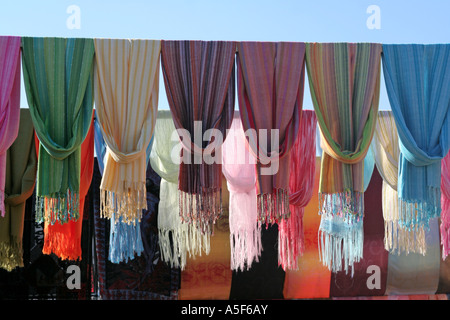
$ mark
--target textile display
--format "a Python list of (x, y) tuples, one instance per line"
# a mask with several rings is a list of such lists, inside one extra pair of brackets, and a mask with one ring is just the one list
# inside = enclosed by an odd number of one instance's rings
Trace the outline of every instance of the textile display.
[(342, 270), (346, 271), (363, 257), (364, 176), (364, 159), (369, 149), (375, 129), (378, 109), (380, 81), (381, 44), (357, 43), (307, 43), (306, 48), (306, 63), (312, 100), (321, 132), (321, 147), (323, 151), (321, 166), (321, 176), (319, 192), (319, 202), (321, 218), (321, 225), (319, 229), (320, 247), (321, 261), (334, 272)]
[(4, 202), (5, 198), (6, 160), (6, 155), (8, 148), (12, 145), (18, 134), (20, 117), (20, 53), (21, 37), (6, 37), (2, 36), (0, 39), (0, 81), (1, 85), (0, 90), (0, 113), (1, 117), (0, 124), (0, 218), (5, 216), (5, 207)]
[(37, 159), (35, 149), (33, 124), (31, 118), (29, 109), (20, 109), (20, 122), (18, 135), (14, 142), (7, 151), (6, 158), (5, 203), (5, 216), (0, 218), (0, 268), (10, 271), (17, 267), (23, 267), (23, 239), (25, 212), (25, 207), (27, 199), (31, 197), (34, 191), (37, 166)]
[(238, 270), (242, 271), (250, 269), (254, 261), (258, 262), (262, 250), (261, 235), (261, 225), (258, 221), (257, 216), (256, 181), (256, 160), (247, 148), (245, 134), (243, 130), (242, 123), (238, 111), (236, 113), (229, 132), (222, 147), (222, 171), (227, 183), (227, 188), (229, 192), (229, 222), (230, 236), (231, 258), (231, 270)]
[(152, 150), (150, 154), (150, 164), (153, 170), (161, 177), (158, 210), (158, 228), (159, 242), (162, 260), (170, 264), (171, 267), (185, 269), (187, 259), (187, 255), (192, 256), (200, 255), (204, 252), (209, 255), (210, 249), (210, 234), (202, 234), (195, 224), (191, 224), (182, 221), (179, 212), (179, 197), (178, 188), (179, 164), (171, 158), (174, 153), (181, 150), (181, 147), (170, 110), (159, 110), (155, 128), (154, 137)]
[(106, 217), (115, 221), (121, 218), (126, 223), (134, 223), (140, 219), (147, 204), (145, 184), (146, 158), (146, 151), (152, 137), (157, 114), (159, 86), (160, 47), (161, 41), (155, 40), (94, 39), (96, 56), (95, 71), (95, 101), (97, 117), (107, 149), (101, 188), (102, 192), (101, 209), (102, 216)]
[(222, 211), (221, 189), (222, 183), (221, 163), (220, 148), (226, 137), (226, 131), (231, 125), (233, 118), (235, 94), (234, 65), (236, 46), (235, 42), (219, 41), (162, 41), (161, 48), (161, 62), (168, 102), (172, 114), (175, 127), (180, 137), (182, 148), (180, 159), (179, 188), (180, 214), (184, 222), (194, 223), (205, 233), (212, 234), (214, 222), (220, 217)]
[(94, 46), (92, 39), (74, 38), (41, 38), (23, 37), (22, 41), (23, 75), (26, 94), (36, 134), (40, 141), (36, 189), (36, 220), (48, 222), (53, 225), (57, 221), (63, 224), (70, 220), (77, 221), (79, 217), (79, 203), (81, 159), (81, 145), (87, 134), (91, 123), (93, 110), (93, 84), (92, 80), (93, 68)]
[(237, 70), (239, 107), (242, 124), (247, 136), (250, 149), (258, 161), (257, 166), (257, 198), (258, 218), (262, 223), (269, 224), (275, 223), (290, 216), (289, 203), (289, 153), (296, 139), (303, 105), (305, 44), (289, 42), (238, 42), (237, 47)]
[(414, 241), (410, 241), (405, 252), (416, 252), (425, 254), (427, 249), (426, 242), (419, 243), (420, 235), (428, 229), (430, 219), (439, 218), (441, 213), (441, 160), (447, 155), (450, 145), (450, 86), (450, 45), (412, 45), (383, 45), (383, 67), (387, 93), (399, 135), (400, 151), (398, 170), (399, 227), (412, 232), (415, 237)]
[(442, 259), (445, 260), (450, 253), (450, 153), (448, 153), (441, 162), (441, 206), (442, 210), (441, 214), (440, 233), (441, 237), (442, 253)]
[(289, 164), (290, 168), (289, 185), (289, 201), (291, 216), (287, 219), (281, 220), (278, 225), (279, 231), (278, 251), (279, 259), (279, 264), (284, 270), (289, 269), (298, 270), (298, 258), (304, 254), (304, 236), (303, 219), (305, 207), (312, 198), (315, 173), (316, 151), (316, 140), (313, 138), (316, 132), (317, 119), (313, 110), (304, 110), (302, 115), (297, 138), (291, 150)]

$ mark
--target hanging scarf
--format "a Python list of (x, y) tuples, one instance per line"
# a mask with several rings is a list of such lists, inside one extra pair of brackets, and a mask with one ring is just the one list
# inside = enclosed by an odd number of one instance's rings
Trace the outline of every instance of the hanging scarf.
[(153, 147), (150, 156), (150, 163), (153, 170), (161, 177), (160, 188), (160, 194), (158, 208), (158, 221), (159, 243), (161, 254), (161, 259), (166, 262), (170, 263), (171, 267), (185, 269), (186, 264), (187, 252), (191, 256), (201, 255), (203, 250), (208, 255), (210, 251), (210, 234), (202, 234), (195, 224), (190, 224), (182, 221), (179, 212), (179, 195), (178, 188), (179, 166), (177, 159), (173, 159), (174, 155), (178, 155), (181, 148), (170, 110), (160, 110), (158, 114), (155, 130)]
[(0, 268), (10, 271), (17, 267), (23, 267), (23, 248), (22, 243), (24, 227), (26, 200), (32, 195), (34, 190), (37, 166), (37, 161), (33, 136), (34, 130), (30, 114), (29, 109), (20, 109), (20, 122), (19, 131), (16, 139), (8, 150), (7, 155), (5, 192), (5, 216), (0, 219)]
[(179, 178), (180, 206), (180, 214), (184, 222), (195, 223), (205, 233), (211, 234), (213, 225), (222, 213), (221, 186), (222, 177), (220, 159), (220, 148), (226, 136), (226, 131), (230, 126), (233, 118), (235, 94), (234, 61), (236, 46), (235, 42), (213, 41), (162, 41), (161, 50), (162, 67), (168, 101), (173, 117), (174, 124), (180, 136), (182, 147)]
[(237, 63), (238, 69), (238, 90), (239, 108), (244, 129), (248, 137), (250, 148), (257, 159), (257, 175), (258, 181), (257, 188), (258, 218), (264, 223), (276, 223), (280, 220), (289, 217), (289, 152), (295, 141), (300, 121), (303, 100), (304, 84), (304, 59), (305, 43), (281, 42), (277, 43), (263, 42), (239, 42), (238, 47)]
[[(429, 219), (440, 217), (441, 209), (441, 161), (449, 151), (450, 143), (450, 45), (383, 45), (383, 64), (386, 87), (393, 114), (397, 127), (400, 143), (400, 153), (398, 175), (399, 227), (404, 229), (411, 230), (416, 239), (413, 241), (418, 242), (424, 229), (428, 229)], [(423, 255), (426, 251), (426, 244), (424, 241), (419, 249)]]
[(19, 130), (20, 108), (20, 53), (21, 37), (0, 37), (0, 116), (0, 205), (0, 218), (5, 215), (4, 199), (6, 170), (6, 153), (8, 149), (12, 144), (16, 138)]
[(142, 210), (147, 208), (145, 177), (146, 167), (146, 159), (145, 154), (152, 137), (157, 114), (159, 85), (160, 40), (129, 40), (95, 39), (96, 58), (95, 71), (95, 100), (97, 116), (107, 147), (107, 151), (101, 187), (101, 216), (116, 220), (122, 218), (125, 223), (134, 223), (140, 220), (142, 214)]
[(254, 260), (258, 262), (262, 251), (261, 238), (261, 226), (258, 222), (257, 217), (256, 178), (255, 166), (256, 160), (249, 151), (246, 142), (241, 120), (238, 114), (236, 113), (233, 121), (222, 149), (222, 172), (227, 181), (227, 187), (229, 191), (229, 225), (230, 231), (231, 263), (231, 270), (249, 270)]
[(446, 157), (442, 160), (441, 167), (441, 205), (442, 209), (441, 218), (440, 231), (441, 235), (442, 253), (442, 259), (445, 260), (450, 253), (450, 153), (448, 153)]
[[(91, 121), (91, 125), (87, 135), (81, 146), (81, 161), (80, 180), (79, 203), (79, 217), (77, 221), (72, 221), (62, 224), (58, 221), (53, 225), (47, 222), (44, 225), (44, 245), (42, 251), (45, 255), (53, 253), (63, 260), (69, 260), (74, 261), (81, 260), (82, 255), (81, 242), (82, 229), (85, 198), (88, 192), (92, 180), (94, 156), (94, 136), (93, 121)], [(48, 199), (45, 204), (45, 209), (49, 210)], [(37, 138), (36, 145), (39, 145)]]
[(306, 45), (306, 62), (312, 98), (322, 136), (321, 145), (323, 150), (319, 194), (319, 212), (322, 216), (319, 232), (321, 254), (320, 258), (327, 267), (334, 272), (344, 269), (346, 271), (362, 258), (363, 252), (364, 179), (364, 158), (368, 152), (375, 128), (379, 101), (381, 45), (364, 43), (352, 44), (343, 43), (329, 44), (312, 43)]
[(316, 149), (316, 140), (313, 138), (316, 132), (316, 117), (314, 111), (304, 109), (301, 122), (295, 143), (291, 150), (289, 164), (290, 168), (289, 185), (289, 202), (291, 215), (288, 219), (284, 219), (279, 222), (278, 243), (278, 264), (282, 266), (283, 270), (298, 270), (298, 259), (304, 252), (303, 216), (305, 207), (312, 198), (315, 173)]
[[(23, 51), (23, 71), (25, 87), (29, 106), (35, 130), (40, 142), (36, 189), (36, 221), (40, 222), (44, 221), (54, 224), (57, 220), (61, 223), (66, 223), (70, 220), (76, 221), (79, 217), (79, 205), (81, 153), (81, 145), (88, 132), (92, 117), (93, 104), (92, 93), (92, 67), (94, 52), (94, 45), (91, 39), (35, 38), (26, 37), (22, 39)], [(48, 211), (43, 207), (46, 201), (48, 205)]]

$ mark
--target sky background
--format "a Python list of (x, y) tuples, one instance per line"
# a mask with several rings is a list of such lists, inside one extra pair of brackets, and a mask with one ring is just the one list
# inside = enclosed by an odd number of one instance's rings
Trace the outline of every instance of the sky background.
[[(0, 12), (0, 35), (50, 37), (126, 38), (134, 39), (199, 40), (332, 42), (418, 43), (422, 44), (441, 43), (450, 43), (450, 0), (312, 0), (308, 1), (294, 0), (176, 0), (145, 1), (141, 0), (70, 0), (10, 1), (2, 0)], [(80, 29), (69, 29), (65, 23), (71, 14), (65, 11), (71, 4), (80, 7)], [(372, 14), (366, 11), (371, 4), (380, 8), (380, 29), (369, 29), (365, 23)], [(380, 110), (390, 109), (382, 74), (380, 98)], [(168, 109), (168, 105), (161, 74), (159, 104), (159, 109)], [(305, 84), (304, 109), (313, 109), (307, 79)], [(25, 94), (22, 88), (21, 107), (27, 107)]]

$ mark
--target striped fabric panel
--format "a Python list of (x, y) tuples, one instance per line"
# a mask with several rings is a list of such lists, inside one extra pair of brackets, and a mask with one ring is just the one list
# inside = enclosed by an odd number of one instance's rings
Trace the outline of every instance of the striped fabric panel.
[(157, 115), (159, 84), (160, 40), (131, 40), (95, 39), (96, 60), (95, 83), (95, 101), (97, 114), (103, 137), (107, 145), (107, 152), (101, 186), (102, 192), (102, 215), (108, 218), (123, 218), (125, 222), (132, 222), (140, 219), (142, 212), (146, 207), (145, 172), (146, 168), (146, 151), (152, 136)]

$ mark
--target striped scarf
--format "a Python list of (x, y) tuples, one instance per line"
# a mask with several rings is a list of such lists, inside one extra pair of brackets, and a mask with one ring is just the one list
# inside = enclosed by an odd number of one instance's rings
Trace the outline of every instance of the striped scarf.
[(282, 219), (288, 218), (290, 214), (289, 205), (289, 153), (295, 141), (299, 126), (302, 108), (304, 87), (304, 62), (305, 44), (288, 42), (239, 42), (238, 47), (237, 61), (238, 75), (238, 90), (239, 108), (244, 130), (247, 136), (251, 150), (258, 161), (257, 166), (258, 219), (264, 223), (276, 223)]
[(442, 170), (441, 177), (441, 203), (442, 209), (440, 230), (441, 234), (442, 254), (442, 258), (444, 261), (450, 253), (450, 153), (448, 153), (446, 157), (442, 160), (441, 166)]
[(142, 217), (142, 210), (147, 208), (146, 191), (146, 151), (152, 137), (157, 114), (159, 85), (160, 40), (129, 40), (95, 39), (96, 58), (95, 71), (95, 102), (98, 121), (107, 147), (107, 152), (101, 186), (101, 216), (114, 220), (121, 219), (126, 223), (136, 223)]
[[(23, 74), (28, 103), (36, 133), (40, 141), (36, 190), (36, 221), (45, 221), (54, 224), (57, 220), (61, 223), (66, 223), (70, 220), (76, 221), (79, 217), (80, 168), (81, 164), (81, 144), (87, 135), (92, 118), (93, 106), (93, 85), (92, 81), (94, 46), (92, 39), (34, 38), (26, 37), (22, 39), (23, 51)], [(45, 205), (49, 207), (45, 210)]]
[(376, 124), (379, 97), (381, 48), (381, 44), (349, 44), (345, 43), (327, 44), (312, 43), (306, 45), (306, 62), (310, 85), (311, 94), (321, 133), (321, 146), (323, 150), (319, 191), (319, 212), (322, 216), (319, 230), (321, 255), (321, 260), (331, 270), (335, 272), (352, 267), (353, 274), (353, 265), (361, 259), (363, 251), (364, 179), (364, 158), (369, 150)]
[[(447, 155), (450, 145), (450, 45), (383, 45), (383, 63), (386, 88), (397, 128), (400, 142), (400, 153), (398, 174), (399, 224), (400, 228), (411, 230), (416, 237), (415, 242), (419, 241), (422, 233), (429, 228), (429, 219), (441, 217), (441, 160)], [(427, 245), (423, 242), (420, 252), (425, 254)]]
[(221, 185), (222, 177), (220, 159), (220, 148), (233, 119), (235, 92), (234, 61), (236, 46), (235, 42), (213, 41), (162, 41), (161, 50), (162, 67), (168, 101), (175, 126), (180, 136), (182, 147), (179, 178), (180, 206), (180, 214), (185, 222), (196, 223), (202, 232), (211, 234), (213, 225), (222, 214)]

